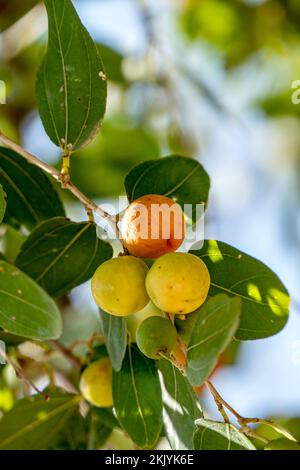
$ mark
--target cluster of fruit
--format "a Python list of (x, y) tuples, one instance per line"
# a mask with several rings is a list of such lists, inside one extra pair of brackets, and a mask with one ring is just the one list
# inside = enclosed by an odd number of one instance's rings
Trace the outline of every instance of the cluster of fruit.
[[(100, 265), (92, 278), (92, 293), (95, 301), (100, 308), (111, 315), (127, 317), (127, 326), (131, 341), (136, 343), (144, 355), (153, 359), (171, 356), (176, 344), (177, 331), (172, 321), (173, 315), (178, 315), (182, 318), (199, 308), (206, 300), (210, 285), (210, 277), (206, 265), (197, 257), (191, 254), (174, 252), (182, 243), (184, 235), (184, 218), (181, 210), (176, 203), (176, 210), (180, 209), (180, 218), (171, 218), (169, 211), (164, 212), (164, 207), (172, 207), (175, 203), (166, 197), (154, 195), (149, 195), (131, 203), (124, 216), (123, 243), (129, 253), (107, 261)], [(83, 396), (94, 405), (103, 406), (112, 406), (111, 382), (112, 370), (109, 359), (105, 358), (93, 363), (83, 371), (80, 385)], [(157, 224), (158, 237), (142, 237), (137, 229), (136, 219), (142, 205), (146, 206), (149, 228), (152, 229), (153, 222)], [(159, 220), (153, 219), (151, 212), (152, 204), (160, 204)], [(165, 239), (163, 230), (168, 223), (168, 235), (181, 232), (181, 238)], [(144, 259), (157, 258), (149, 269)], [(176, 227), (175, 223), (179, 223), (181, 227)]]

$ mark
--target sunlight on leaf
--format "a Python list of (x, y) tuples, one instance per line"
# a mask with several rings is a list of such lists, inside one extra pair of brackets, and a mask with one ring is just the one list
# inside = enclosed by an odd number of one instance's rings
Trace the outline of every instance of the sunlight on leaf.
[(40, 421), (45, 421), (47, 419), (48, 413), (44, 411), (42, 411), (37, 414), (37, 419)]
[(213, 263), (217, 263), (223, 261), (224, 259), (222, 254), (218, 247), (218, 245), (217, 241), (213, 240), (209, 240), (211, 241), (208, 241), (207, 254), (209, 258)]
[(0, 389), (0, 409), (7, 412), (8, 411), (12, 408), (14, 404), (14, 400), (12, 392), (7, 388), (5, 389)]
[(249, 296), (255, 300), (259, 301), (260, 302), (262, 301), (262, 297), (260, 292), (258, 286), (252, 283), (248, 283), (247, 286), (247, 291)]
[(287, 311), (289, 310), (290, 302), (290, 297), (286, 293), (273, 288), (274, 289), (269, 289), (269, 290), (266, 296), (267, 301), (270, 308), (275, 315), (280, 316), (285, 316)]

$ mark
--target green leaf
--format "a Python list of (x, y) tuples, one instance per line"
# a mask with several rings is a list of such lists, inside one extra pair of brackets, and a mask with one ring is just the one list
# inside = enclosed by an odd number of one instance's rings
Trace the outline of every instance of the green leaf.
[(211, 240), (205, 242), (203, 248), (197, 251), (189, 250), (194, 254), (200, 257), (207, 265), (211, 278), (211, 286), (209, 295), (214, 295), (221, 292), (242, 299), (241, 319), (239, 328), (235, 336), (238, 340), (253, 340), (274, 335), (284, 327), (288, 319), (290, 300), (288, 292), (276, 274), (260, 261), (222, 242)]
[(41, 397), (37, 396), (20, 400), (14, 408), (3, 416), (0, 422), (0, 450), (43, 450), (48, 448), (61, 430), (67, 423), (69, 419), (78, 407), (80, 397), (72, 395), (66, 396), (63, 395), (52, 398), (48, 401)]
[(88, 418), (90, 421), (89, 439), (91, 442), (89, 443), (94, 445), (90, 446), (96, 450), (103, 446), (111, 434), (113, 429), (111, 427), (104, 425), (99, 414), (95, 412), (95, 408), (92, 408), (88, 416)]
[(288, 450), (292, 451), (296, 450), (300, 451), (300, 444), (294, 441), (292, 441), (286, 438), (279, 438), (268, 443), (264, 448), (264, 450)]
[(97, 415), (99, 422), (100, 422), (106, 427), (111, 429), (116, 428), (121, 426), (115, 417), (112, 408), (105, 408), (93, 407), (92, 406), (93, 414)]
[[(287, 432), (300, 443), (300, 418), (298, 417), (291, 418), (283, 417), (275, 417), (271, 416), (269, 419), (275, 424), (275, 428), (264, 424), (259, 424), (255, 430), (258, 435), (264, 438), (268, 441), (271, 441), (279, 439), (283, 437), (287, 437)], [(261, 449), (265, 446), (262, 441), (257, 439), (253, 439), (256, 447)]]
[(162, 375), (161, 386), (162, 384), (163, 408), (163, 417), (164, 425), (167, 437), (172, 449), (177, 450), (191, 450), (193, 447), (193, 437), (196, 427), (194, 421), (202, 417), (202, 413), (199, 401), (191, 386), (186, 379), (178, 370), (174, 365), (163, 359), (158, 361), (159, 369)]
[(95, 408), (91, 408), (88, 414), (85, 418), (77, 411), (66, 424), (52, 446), (50, 450), (97, 450), (104, 445), (111, 433), (113, 429), (104, 425), (99, 421), (99, 417), (95, 413)]
[(54, 218), (40, 224), (30, 235), (24, 243), (16, 260), (16, 265), (25, 272), (43, 287), (50, 295), (55, 296), (63, 295), (75, 287), (90, 279), (100, 264), (112, 257), (112, 248), (110, 244), (102, 241), (97, 237), (95, 224), (88, 222), (76, 223), (64, 218)]
[(0, 183), (0, 223), (1, 223), (4, 217), (5, 212), (6, 208), (6, 194), (3, 189), (2, 185)]
[(103, 335), (105, 336), (105, 340), (107, 351), (111, 360), (114, 370), (118, 371), (121, 369), (123, 360), (126, 352), (127, 342), (126, 322), (124, 318), (111, 315), (99, 309)]
[(20, 251), (21, 247), (27, 237), (18, 229), (16, 229), (9, 225), (5, 225), (5, 229), (2, 234), (1, 239), (1, 243), (2, 249), (6, 259), (9, 263), (14, 264), (16, 258)]
[(198, 428), (195, 433), (194, 438), (194, 446), (195, 450), (256, 450), (251, 441), (234, 426), (231, 424), (222, 423), (204, 419), (199, 419), (196, 423)]
[(122, 426), (134, 442), (139, 446), (143, 448), (149, 448), (153, 447), (159, 438), (162, 426), (162, 401), (161, 392), (158, 375), (155, 362), (145, 357), (136, 347), (132, 345), (128, 349), (121, 370), (113, 373), (113, 396), (116, 415)]
[(45, 0), (48, 15), (49, 31), (48, 49), (38, 74), (37, 83), (37, 95), (38, 107), (45, 130), (53, 142), (64, 149), (71, 145), (74, 151), (88, 144), (98, 132), (106, 107), (107, 83), (102, 62), (95, 44), (87, 31), (82, 24), (70, 0)]
[(175, 315), (174, 321), (178, 334), (187, 345), (189, 341), (195, 324), (198, 318), (198, 316), (199, 310), (195, 310), (197, 311), (192, 312), (186, 316), (184, 320), (180, 319), (177, 319), (178, 315)]
[(30, 164), (17, 153), (4, 147), (0, 147), (0, 182), (7, 196), (7, 208), (4, 220), (8, 223), (14, 225), (24, 225), (30, 229), (41, 221), (58, 216), (65, 216), (63, 205), (53, 185), (52, 180), (40, 169)]
[[(160, 194), (175, 200), (183, 207), (186, 204), (192, 204), (194, 210), (194, 205), (203, 203), (207, 204), (210, 185), (210, 181), (209, 177), (204, 169), (198, 161), (190, 158), (178, 156), (170, 156), (163, 158), (144, 162), (132, 169), (125, 179), (125, 186), (129, 202), (131, 202), (144, 195), (151, 194)], [(193, 211), (194, 220), (196, 216)]]
[(12, 334), (38, 340), (43, 340), (56, 339), (61, 335), (62, 329), (62, 322), (60, 313), (54, 301), (48, 295), (45, 291), (26, 275), (13, 266), (4, 261), (0, 261), (0, 327)]
[(219, 356), (223, 352), (230, 342), (239, 325), (241, 306), (240, 298), (231, 298), (224, 294), (220, 294), (208, 300), (198, 312), (197, 319), (194, 325), (187, 349), (187, 375), (191, 384), (197, 386), (201, 385), (210, 375), (214, 369), (218, 361)]
[(13, 335), (4, 331), (5, 330), (0, 329), (0, 340), (5, 342), (6, 346), (15, 346), (20, 344), (26, 341), (27, 339), (27, 338), (20, 336)]

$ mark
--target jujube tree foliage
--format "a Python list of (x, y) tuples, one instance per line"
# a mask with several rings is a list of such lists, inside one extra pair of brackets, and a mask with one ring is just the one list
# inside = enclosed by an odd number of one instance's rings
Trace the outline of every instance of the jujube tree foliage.
[[(100, 129), (106, 108), (107, 82), (105, 68), (96, 46), (81, 22), (70, 0), (45, 0), (49, 23), (48, 47), (37, 77), (36, 94), (39, 113), (48, 136), (61, 150), (61, 171), (48, 165), (1, 133), (0, 166), (0, 219), (24, 235), (24, 240), (13, 262), (3, 253), (0, 260), (0, 318), (1, 336), (7, 347), (7, 360), (21, 381), (34, 388), (34, 395), (21, 397), (0, 421), (0, 449), (97, 448), (103, 446), (115, 430), (122, 430), (138, 448), (154, 449), (160, 438), (165, 437), (173, 449), (241, 449), (298, 447), (295, 438), (278, 423), (257, 418), (243, 418), (222, 398), (209, 379), (225, 351), (233, 342), (263, 339), (278, 333), (286, 324), (289, 312), (289, 294), (277, 275), (260, 261), (219, 240), (205, 240), (201, 249), (197, 244), (188, 253), (176, 252), (184, 237), (184, 224), (179, 240), (172, 237), (176, 222), (171, 222), (171, 237), (166, 241), (159, 225), (165, 220), (164, 210), (157, 221), (158, 239), (140, 238), (132, 227), (137, 204), (144, 204), (151, 212), (152, 202), (163, 202), (180, 212), (179, 220), (192, 225), (196, 223), (196, 210), (190, 218), (184, 212), (185, 204), (208, 204), (210, 179), (202, 165), (195, 159), (178, 155), (143, 162), (130, 171), (123, 182), (129, 203), (126, 212), (113, 216), (84, 195), (71, 181), (72, 165), (78, 150), (89, 145)], [(64, 326), (60, 310), (70, 291), (88, 281), (92, 283), (90, 296), (98, 305), (102, 328), (102, 336), (92, 336), (83, 354), (76, 354), (59, 342)], [(32, 382), (30, 370), (23, 370), (17, 346), (29, 341), (40, 351), (42, 362), (50, 378), (49, 386), (42, 391)], [(115, 232), (119, 234), (119, 219), (123, 219), (123, 252), (115, 253), (109, 241), (98, 238), (93, 213), (103, 218)], [(64, 191), (70, 191), (86, 208), (86, 220), (78, 222), (69, 219), (61, 200), (58, 183)], [(69, 363), (69, 384), (57, 383), (46, 356), (57, 349)], [(206, 386), (213, 396), (220, 412), (220, 421), (207, 420), (199, 399), (202, 386)], [(253, 430), (252, 423), (260, 423), (276, 430), (276, 441), (262, 437)], [(146, 223), (151, 229), (151, 217)]]

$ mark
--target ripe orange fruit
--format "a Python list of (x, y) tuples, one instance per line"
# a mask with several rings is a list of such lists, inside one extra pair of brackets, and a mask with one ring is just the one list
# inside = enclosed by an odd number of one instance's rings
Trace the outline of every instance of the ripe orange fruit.
[(180, 206), (172, 200), (164, 196), (158, 195), (148, 195), (140, 198), (131, 203), (126, 211), (122, 221), (122, 236), (124, 245), (131, 254), (138, 257), (147, 258), (157, 258), (166, 253), (176, 251), (182, 243), (185, 235), (185, 223), (183, 213)]

